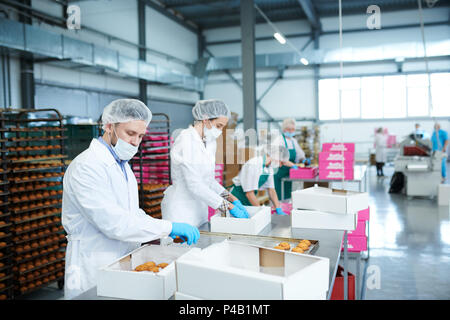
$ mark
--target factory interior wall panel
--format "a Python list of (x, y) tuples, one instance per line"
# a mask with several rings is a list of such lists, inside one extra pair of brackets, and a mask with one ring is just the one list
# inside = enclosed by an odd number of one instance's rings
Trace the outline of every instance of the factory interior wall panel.
[(172, 102), (185, 104), (194, 105), (197, 100), (199, 100), (199, 95), (197, 92), (182, 90), (175, 88), (171, 88), (166, 86), (162, 86), (150, 84), (147, 87), (147, 94), (150, 100), (153, 98), (159, 100), (174, 101)]
[(194, 104), (188, 104), (172, 102), (166, 102), (154, 99), (150, 99), (148, 102), (149, 107), (153, 113), (164, 113), (168, 115), (170, 119), (170, 127), (171, 133), (178, 129), (184, 129), (193, 123), (192, 108)]
[(156, 11), (148, 7), (146, 8), (146, 43), (148, 47), (168, 54), (191, 63), (195, 63), (198, 58), (198, 44), (197, 34), (183, 27)]
[(57, 17), (63, 17), (62, 12), (63, 12), (61, 4), (60, 4), (55, 1), (54, 1), (53, 1), (31, 0), (31, 6), (35, 9)]
[(78, 69), (71, 69), (46, 63), (35, 63), (35, 80), (42, 82), (55, 82), (67, 85), (72, 85), (75, 87), (91, 87), (104, 90), (111, 91), (129, 92), (129, 93), (137, 96), (139, 91), (137, 81), (133, 79), (127, 79), (105, 74), (97, 74), (90, 72), (82, 71)]
[(75, 89), (61, 88), (49, 85), (43, 85), (37, 84), (36, 89), (35, 104), (37, 109), (48, 108), (55, 108), (64, 116), (69, 116), (86, 117), (90, 118), (94, 121), (98, 120), (105, 106), (115, 99), (124, 98), (130, 98), (130, 96), (119, 95)]
[(21, 106), (21, 90), (20, 65), (20, 61), (19, 59), (14, 57), (10, 57), (10, 75), (11, 97), (11, 107), (14, 108), (20, 108)]
[(235, 83), (231, 82), (226, 82), (228, 83), (208, 84), (205, 85), (204, 96), (205, 99), (211, 99), (213, 98), (220, 99), (225, 102), (232, 112), (238, 113), (241, 118), (243, 113), (242, 102), (242, 91)]

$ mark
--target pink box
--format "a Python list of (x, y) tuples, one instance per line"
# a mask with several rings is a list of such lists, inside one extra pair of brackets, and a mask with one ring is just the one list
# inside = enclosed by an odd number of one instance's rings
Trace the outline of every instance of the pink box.
[(216, 172), (218, 170), (219, 170), (223, 171), (224, 169), (224, 164), (216, 164), (215, 167)]
[(318, 168), (316, 167), (312, 167), (310, 168), (306, 168), (290, 169), (290, 178), (293, 179), (308, 179), (315, 178), (318, 174)]
[(322, 146), (322, 151), (333, 152), (342, 152), (340, 151), (349, 152), (355, 152), (355, 144), (353, 143), (323, 143)]
[(351, 231), (348, 232), (348, 235), (355, 236), (365, 236), (366, 234), (366, 225), (365, 220), (358, 220), (357, 222), (357, 226), (355, 230)]
[(352, 152), (320, 152), (319, 155), (319, 162), (324, 161), (342, 161), (342, 158), (344, 158), (344, 161), (349, 161), (353, 162), (354, 160), (354, 153)]
[[(321, 169), (320, 167), (319, 174), (319, 179), (330, 180), (338, 180), (342, 179), (342, 170), (331, 170)], [(351, 169), (344, 170), (344, 180), (353, 180), (354, 178), (354, 172), (353, 168)]]
[(319, 170), (323, 170), (321, 169), (328, 170), (342, 170), (342, 168), (343, 166), (345, 171), (346, 170), (353, 169), (354, 165), (354, 162), (352, 161), (344, 161), (343, 165), (342, 162), (342, 161), (320, 161), (319, 164)]
[(169, 139), (169, 136), (167, 135), (161, 135), (159, 134), (155, 135), (151, 134), (153, 135), (146, 135), (143, 137), (143, 141), (152, 141), (165, 140)]
[(215, 209), (214, 209), (210, 207), (208, 207), (208, 220), (210, 220), (211, 216), (213, 216), (215, 213)]
[[(169, 179), (168, 178), (158, 179), (147, 179), (143, 178), (142, 182), (146, 184), (165, 184), (169, 183)], [(140, 181), (137, 182), (140, 183)]]
[(396, 136), (394, 135), (388, 135), (387, 142), (387, 147), (390, 148), (394, 146), (395, 144), (396, 146)]
[(358, 221), (369, 221), (370, 215), (370, 207), (367, 208), (367, 209), (359, 211), (358, 214)]
[[(149, 172), (164, 171), (168, 171), (169, 169), (169, 167), (167, 166), (147, 166), (143, 165), (142, 167), (142, 171), (145, 172)], [(133, 170), (137, 172), (140, 172), (140, 170), (139, 166), (133, 166)]]
[(167, 142), (145, 142), (147, 143), (142, 143), (142, 147), (158, 147), (169, 146), (169, 143)]
[[(284, 212), (290, 215), (292, 210), (292, 205), (291, 203), (287, 203), (281, 202), (280, 204), (283, 211)], [(276, 214), (276, 209), (274, 208), (272, 208), (271, 211), (272, 214)]]
[[(347, 244), (348, 252), (356, 252), (367, 251), (367, 237), (365, 236), (353, 236), (355, 235), (349, 236), (348, 234), (347, 240), (348, 239)], [(343, 251), (344, 245), (342, 245), (342, 247), (341, 251)]]

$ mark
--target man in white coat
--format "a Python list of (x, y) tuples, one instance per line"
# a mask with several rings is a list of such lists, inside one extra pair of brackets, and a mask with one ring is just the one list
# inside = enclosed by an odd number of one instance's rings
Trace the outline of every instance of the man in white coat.
[(169, 235), (173, 237), (181, 236), (187, 239), (188, 244), (196, 243), (200, 235), (197, 228), (183, 223), (175, 223), (150, 217), (139, 207), (137, 182), (128, 162), (135, 154), (150, 122), (152, 114), (146, 105), (138, 100), (130, 99), (120, 99), (112, 102), (103, 110), (102, 118), (104, 136), (92, 140), (89, 148), (76, 157), (69, 166), (64, 176), (63, 185), (62, 223), (67, 235), (68, 241), (65, 270), (65, 298), (70, 299), (96, 286), (98, 269), (111, 263), (116, 259), (139, 247), (143, 243)]

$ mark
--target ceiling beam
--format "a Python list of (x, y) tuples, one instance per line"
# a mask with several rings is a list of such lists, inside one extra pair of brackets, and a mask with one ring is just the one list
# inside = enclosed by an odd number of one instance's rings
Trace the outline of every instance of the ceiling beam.
[(225, 0), (198, 0), (194, 1), (188, 0), (183, 2), (177, 1), (174, 3), (173, 3), (170, 1), (165, 1), (166, 3), (166, 8), (176, 8), (188, 6), (208, 4), (222, 2), (228, 2)]
[(316, 29), (321, 30), (321, 24), (320, 19), (313, 5), (311, 0), (298, 0), (298, 1), (306, 16), (313, 29)]

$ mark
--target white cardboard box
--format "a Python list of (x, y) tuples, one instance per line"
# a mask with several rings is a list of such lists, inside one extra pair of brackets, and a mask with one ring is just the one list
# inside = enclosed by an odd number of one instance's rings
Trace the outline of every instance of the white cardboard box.
[(315, 186), (313, 187), (292, 192), (292, 197), (293, 209), (303, 209), (342, 214), (355, 214), (359, 211), (366, 209), (369, 205), (368, 200), (368, 193), (363, 193), (351, 191), (337, 190)]
[[(190, 250), (190, 248), (153, 245), (145, 245), (135, 250), (111, 264), (100, 269), (98, 273), (97, 291), (97, 295), (102, 296), (127, 299), (150, 300), (157, 300), (168, 299), (173, 295), (176, 290), (175, 265), (174, 261), (181, 256)], [(132, 271), (139, 265), (149, 261), (153, 261), (157, 264), (165, 262), (170, 264), (156, 273), (146, 271), (138, 272)]]
[(345, 214), (347, 215), (340, 214), (316, 211), (306, 210), (301, 210), (293, 209), (291, 212), (291, 228), (304, 228), (321, 229), (340, 230), (344, 230), (351, 231), (356, 229), (357, 223), (357, 214)]
[(256, 235), (268, 225), (271, 223), (271, 208), (267, 206), (256, 207), (252, 206), (245, 206), (251, 218), (247, 219), (228, 217), (221, 217), (220, 212), (211, 217), (210, 223), (211, 227), (211, 232), (217, 232), (230, 233), (243, 234)]
[(450, 184), (441, 184), (439, 185), (438, 194), (438, 205), (441, 206), (447, 206), (449, 205), (450, 197)]
[(215, 299), (220, 300), (231, 299), (238, 300), (242, 299), (263, 300), (314, 299), (326, 296), (329, 283), (329, 259), (321, 257), (295, 253), (226, 240), (222, 242), (215, 243), (200, 251), (191, 251), (176, 260), (177, 286), (177, 291), (187, 295), (204, 299)]

